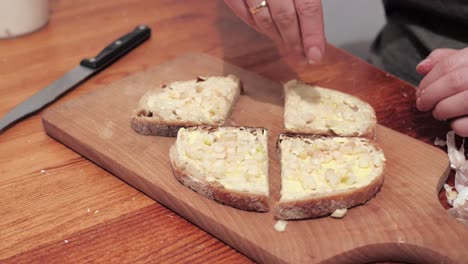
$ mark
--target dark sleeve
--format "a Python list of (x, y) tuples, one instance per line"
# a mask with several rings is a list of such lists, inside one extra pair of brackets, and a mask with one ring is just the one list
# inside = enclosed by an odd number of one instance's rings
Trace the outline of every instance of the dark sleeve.
[(437, 48), (451, 48), (460, 49), (468, 46), (468, 35), (465, 30), (468, 19), (468, 1), (434, 0), (429, 1), (425, 0), (385, 0), (384, 3), (386, 13), (387, 23), (373, 42), (369, 61), (382, 69), (395, 75), (404, 80), (408, 81), (414, 85), (418, 84), (422, 77), (418, 75), (415, 69), (416, 65), (423, 59), (433, 50)]

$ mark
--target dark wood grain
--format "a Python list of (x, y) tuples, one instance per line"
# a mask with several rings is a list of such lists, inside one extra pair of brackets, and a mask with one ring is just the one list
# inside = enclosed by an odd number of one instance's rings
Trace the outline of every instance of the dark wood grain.
[[(414, 88), (407, 84), (329, 45), (325, 65), (309, 66), (280, 60), (280, 55), (269, 40), (261, 36), (233, 16), (221, 1), (207, 0), (168, 1), (134, 0), (94, 1), (88, 0), (51, 0), (52, 12), (49, 24), (41, 31), (15, 39), (0, 41), (0, 116), (68, 71), (84, 57), (94, 55), (109, 42), (143, 22), (153, 28), (153, 38), (105, 70), (59, 100), (57, 104), (65, 102), (132, 74), (186, 52), (205, 52), (262, 75), (274, 81), (282, 81), (295, 78), (352, 91), (370, 101), (375, 108), (381, 124), (431, 144), (435, 137), (444, 137), (449, 126), (432, 119), (429, 115), (417, 112), (414, 108)], [(113, 236), (111, 230), (125, 230), (130, 227), (139, 229), (140, 223), (165, 221), (167, 212), (160, 205), (69, 149), (45, 135), (37, 113), (0, 135), (0, 245), (0, 259), (13, 258), (26, 262), (32, 258), (37, 261), (59, 259), (65, 247), (71, 252), (86, 252), (88, 259), (73, 255), (80, 262), (98, 259), (107, 252), (116, 252), (118, 258), (124, 252), (135, 259), (146, 256), (154, 262), (157, 260), (158, 242), (151, 242), (154, 236), (164, 234), (159, 231), (140, 229), (136, 231), (140, 236), (124, 236), (126, 243), (118, 236)], [(219, 248), (219, 258), (240, 262), (247, 261), (244, 257), (199, 229), (188, 224), (175, 214), (172, 220), (182, 226), (180, 230), (182, 237), (189, 237), (183, 244), (173, 243), (165, 248), (167, 252), (184, 252), (209, 256), (214, 249)], [(63, 243), (71, 235), (73, 240), (82, 241), (90, 234), (97, 234), (109, 225), (116, 226), (107, 232), (108, 242), (100, 243), (98, 237), (93, 236), (93, 244)], [(335, 69), (345, 70), (349, 73), (338, 79), (329, 78)], [(139, 238), (143, 243), (151, 245), (150, 249), (131, 246)], [(129, 216), (151, 207), (152, 214), (140, 213), (138, 219)], [(178, 258), (168, 253), (168, 263)], [(171, 241), (179, 241), (176, 234)]]
[(64, 237), (64, 239), (41, 245), (25, 254), (20, 254), (3, 260), (7, 263), (27, 263), (36, 262), (49, 263), (94, 262), (121, 263), (125, 262), (148, 263), (154, 262), (163, 263), (247, 263), (251, 261), (212, 237), (205, 234), (193, 225), (159, 204), (154, 204), (120, 216), (116, 218), (96, 225), (90, 228), (80, 230), (80, 232)]

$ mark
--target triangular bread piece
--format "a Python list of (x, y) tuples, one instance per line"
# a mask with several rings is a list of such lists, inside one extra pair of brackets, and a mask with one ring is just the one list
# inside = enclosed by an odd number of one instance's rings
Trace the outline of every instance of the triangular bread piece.
[(146, 135), (171, 136), (176, 136), (179, 128), (200, 125), (218, 126), (225, 125), (241, 92), (241, 82), (236, 76), (232, 75), (227, 76), (201, 77), (195, 80), (173, 82), (156, 89), (149, 91), (140, 99), (138, 107), (134, 112), (131, 119), (131, 126), (138, 133)]
[(218, 202), (240, 209), (252, 211), (269, 211), (268, 200), (269, 189), (268, 180), (268, 165), (267, 130), (260, 128), (236, 127), (191, 127), (189, 128), (181, 128), (178, 133), (176, 141), (169, 152), (175, 177), (184, 185), (205, 196)]
[(376, 117), (374, 109), (367, 103), (354, 96), (334, 90), (306, 84), (296, 80), (291, 80), (284, 85), (285, 99), (284, 124), (286, 133), (312, 134), (317, 135), (338, 136), (375, 138)]
[(278, 151), (280, 156), (281, 170), (281, 198), (275, 206), (276, 216), (281, 219), (294, 219), (313, 218), (330, 214), (339, 209), (346, 209), (364, 203), (377, 193), (383, 182), (383, 174), (385, 163), (385, 158), (381, 149), (372, 141), (366, 138), (344, 137), (303, 136), (293, 135), (280, 135), (278, 142)]

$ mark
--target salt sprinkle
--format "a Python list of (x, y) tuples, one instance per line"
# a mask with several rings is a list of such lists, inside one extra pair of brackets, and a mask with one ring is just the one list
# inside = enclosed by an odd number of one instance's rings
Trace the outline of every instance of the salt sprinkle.
[(45, 170), (44, 169), (39, 172), (44, 173), (47, 171)]
[(90, 213), (91, 211), (91, 209), (89, 208), (87, 208), (87, 212)]
[(97, 210), (94, 212), (95, 214), (99, 213), (99, 210)]
[(65, 244), (66, 243), (70, 242), (68, 240), (64, 240)]

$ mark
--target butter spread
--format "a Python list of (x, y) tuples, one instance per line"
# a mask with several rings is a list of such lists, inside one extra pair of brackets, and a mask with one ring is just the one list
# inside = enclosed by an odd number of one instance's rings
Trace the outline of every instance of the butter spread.
[(294, 80), (289, 82), (285, 86), (285, 92), (286, 96), (284, 117), (286, 130), (312, 130), (316, 134), (324, 134), (331, 131), (338, 135), (361, 135), (376, 122), (375, 112), (371, 106), (357, 98), (341, 92), (330, 89), (307, 85)]
[(195, 80), (175, 82), (163, 88), (158, 93), (151, 93), (146, 102), (148, 110), (153, 113), (153, 118), (158, 120), (171, 121), (183, 120), (201, 124), (223, 124), (232, 105), (233, 101), (240, 90), (238, 81), (232, 78), (226, 77), (210, 77), (205, 80), (199, 81)]
[(267, 140), (267, 130), (254, 128), (238, 128), (221, 127), (214, 129), (209, 129), (183, 128), (179, 130), (176, 145), (181, 161), (194, 168), (201, 173), (200, 177), (204, 177), (207, 182), (216, 182), (224, 186), (226, 189), (256, 193), (268, 195), (268, 163)]
[(338, 137), (330, 138), (315, 138), (293, 137), (282, 135), (280, 139), (281, 157), (281, 170), (282, 180), (281, 201), (293, 200), (316, 194), (321, 194), (338, 190), (343, 190), (353, 188), (358, 188), (368, 184), (382, 173), (385, 159), (383, 152), (375, 148), (367, 139)]

